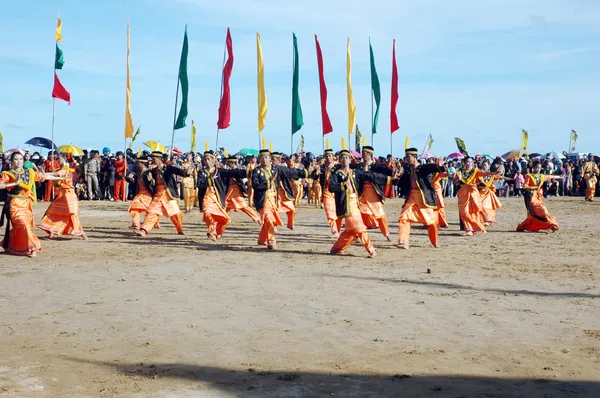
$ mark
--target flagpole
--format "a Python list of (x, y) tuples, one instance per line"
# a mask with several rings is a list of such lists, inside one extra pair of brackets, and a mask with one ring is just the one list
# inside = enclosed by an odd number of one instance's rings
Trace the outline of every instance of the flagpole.
[[(126, 177), (128, 172), (127, 155), (127, 137), (125, 133), (124, 142), (124, 165), (125, 169), (123, 179), (123, 184), (122, 201), (127, 201), (127, 182)], [(127, 34), (127, 39), (126, 62), (126, 66), (128, 74), (129, 79), (129, 67), (130, 33), (130, 17), (128, 17)], [(127, 125), (127, 120), (126, 123)]]
[[(222, 69), (222, 75), (221, 84), (220, 97), (219, 106), (222, 99), (223, 93), (224, 72), (225, 61), (226, 57), (227, 43), (227, 39), (224, 48), (223, 56)], [(219, 132), (219, 126), (217, 122), (216, 141), (215, 154), (218, 150)], [(219, 117), (220, 119), (220, 114)]]
[(169, 159), (170, 159), (172, 155), (174, 142), (175, 126), (177, 115), (178, 96), (180, 84), (179, 75), (178, 76), (177, 83), (176, 96), (175, 107), (174, 111), (173, 128), (171, 143), (171, 146), (169, 150)]
[(390, 156), (391, 154), (393, 159), (393, 133), (390, 133)]

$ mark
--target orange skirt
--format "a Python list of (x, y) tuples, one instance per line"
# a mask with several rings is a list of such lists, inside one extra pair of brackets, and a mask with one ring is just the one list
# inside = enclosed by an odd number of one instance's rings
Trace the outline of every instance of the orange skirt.
[(284, 190), (280, 188), (278, 191), (279, 197), (279, 207), (278, 211), (281, 212), (294, 212), (295, 214), (295, 206), (293, 200), (288, 199)]
[(226, 199), (226, 207), (227, 211), (233, 210), (238, 211), (248, 206), (248, 203), (241, 190), (237, 184), (233, 181), (229, 184), (229, 188)]
[(5, 249), (6, 252), (15, 255), (26, 256), (36, 251), (41, 251), (41, 245), (37, 236), (33, 233), (34, 221), (32, 206), (32, 199), (28, 196), (16, 196), (11, 199), (9, 211), (11, 226), (9, 234), (8, 245)]
[(434, 208), (427, 207), (423, 200), (420, 190), (416, 189), (411, 189), (409, 196), (403, 206), (402, 211), (398, 219), (398, 222), (420, 223), (426, 225), (433, 225), (438, 223), (439, 216)]
[(482, 209), (481, 197), (476, 187), (471, 185), (463, 185), (458, 192), (457, 196), (458, 200), (459, 213), (462, 221), (464, 224), (466, 232), (481, 232), (485, 231), (485, 227), (484, 227), (481, 213)]
[(157, 188), (157, 192), (148, 207), (147, 212), (156, 214), (161, 215), (161, 214), (165, 217), (171, 217), (181, 213), (178, 203), (176, 200), (170, 198), (164, 186), (159, 184)]
[(79, 206), (77, 197), (73, 189), (65, 190), (59, 188), (57, 197), (50, 205), (38, 227), (49, 234), (52, 233), (59, 235), (70, 235), (79, 236), (83, 234), (83, 230), (78, 215)]
[(323, 206), (328, 220), (337, 220), (337, 214), (336, 209), (335, 198), (334, 194), (326, 190), (323, 192), (322, 199)]
[(218, 199), (214, 193), (209, 189), (206, 193), (204, 197), (202, 209), (203, 209), (203, 213), (209, 213), (218, 217), (222, 217), (228, 221), (230, 221), (230, 217), (226, 213), (225, 209), (222, 208), (218, 202)]
[(371, 215), (376, 219), (380, 219), (386, 216), (384, 209), (383, 204), (373, 185), (369, 183), (365, 183), (363, 193), (360, 198), (359, 209), (362, 214)]
[(482, 202), (482, 215), (485, 222), (495, 222), (495, 218), (496, 210), (502, 207), (502, 206), (494, 190), (490, 189), (485, 192), (480, 191)]
[(559, 225), (554, 217), (549, 214), (541, 199), (537, 198), (536, 195), (531, 200), (531, 209), (535, 216), (547, 220), (545, 221), (541, 220), (528, 213), (527, 218), (515, 229), (519, 232), (529, 231), (530, 232), (536, 232), (548, 230), (555, 231), (559, 229)]
[(152, 201), (152, 196), (147, 193), (138, 193), (134, 198), (131, 203), (128, 209), (128, 212), (136, 211), (141, 212), (146, 212)]

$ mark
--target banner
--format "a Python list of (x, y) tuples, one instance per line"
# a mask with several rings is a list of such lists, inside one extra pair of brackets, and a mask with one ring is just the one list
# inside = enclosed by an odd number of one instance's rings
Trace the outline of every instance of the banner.
[(461, 139), (457, 137), (455, 137), (455, 140), (457, 145), (458, 151), (462, 154), (466, 156), (468, 156), (468, 153), (467, 148), (465, 142)]
[(522, 150), (527, 150), (528, 142), (528, 133), (526, 130), (522, 130)]

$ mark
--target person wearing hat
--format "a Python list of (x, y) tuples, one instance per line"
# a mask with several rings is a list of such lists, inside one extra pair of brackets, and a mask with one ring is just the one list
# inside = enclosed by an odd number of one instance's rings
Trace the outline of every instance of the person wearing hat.
[(248, 196), (248, 201), (251, 207), (254, 205), (253, 197), (252, 180), (251, 175), (252, 177), (252, 172), (257, 166), (257, 157), (249, 154), (246, 158), (246, 173), (247, 183), (246, 181)]
[[(304, 191), (302, 179), (292, 179), (291, 184), (294, 197), (294, 207), (298, 207), (303, 196)], [(292, 154), (288, 162), (288, 167), (293, 168), (299, 168), (301, 163), (297, 154)]]
[(405, 150), (405, 161), (409, 166), (408, 172), (404, 172), (400, 181), (401, 191), (405, 196), (405, 203), (403, 204), (402, 211), (398, 219), (399, 225), (398, 241), (397, 248), (409, 249), (409, 242), (411, 223), (420, 223), (427, 226), (429, 239), (433, 247), (438, 247), (438, 202), (435, 190), (432, 183), (432, 178), (438, 173), (443, 173), (447, 171), (442, 167), (435, 163), (419, 165), (418, 158), (418, 150), (415, 148), (409, 148)]
[(228, 156), (226, 159), (226, 170), (240, 170), (244, 171), (243, 177), (224, 177), (226, 184), (229, 179), (226, 197), (226, 212), (235, 211), (241, 211), (250, 217), (255, 223), (260, 224), (260, 217), (258, 213), (249, 206), (247, 196), (247, 187), (243, 180), (245, 176), (245, 169), (240, 169), (238, 166), (238, 159), (234, 156)]
[(125, 177), (127, 170), (127, 165), (124, 156), (123, 152), (119, 151), (116, 154), (116, 158), (114, 162), (115, 172), (115, 176), (114, 191), (113, 196), (115, 201), (124, 200), (122, 201), (127, 201), (127, 196), (125, 192)]
[(198, 187), (199, 201), (203, 215), (203, 220), (208, 229), (207, 237), (214, 241), (220, 240), (231, 218), (227, 215), (226, 204), (227, 194), (231, 179), (237, 178), (240, 179), (244, 178), (246, 173), (244, 169), (221, 169), (217, 167), (218, 161), (213, 151), (210, 150), (203, 153), (203, 169), (198, 172)]
[(184, 212), (188, 213), (191, 212), (194, 206), (197, 199), (197, 174), (196, 165), (194, 162), (194, 153), (189, 151), (186, 155), (185, 161), (181, 164), (183, 169), (192, 169), (193, 171), (192, 175), (191, 175), (182, 179), (184, 201)]
[[(306, 178), (307, 174), (305, 169), (290, 168), (272, 164), (270, 151), (266, 149), (261, 149), (259, 156), (259, 166), (254, 169), (252, 173), (252, 186), (254, 190), (254, 200), (255, 208), (259, 211), (262, 227), (258, 239), (258, 244), (266, 246), (270, 250), (276, 249), (276, 239), (275, 235), (277, 226), (282, 226), (283, 223), (278, 213), (281, 202), (279, 195), (279, 189), (282, 185), (282, 181), (288, 181), (292, 178)], [(293, 205), (291, 201), (291, 186), (289, 191), (285, 190), (284, 194), (286, 199)], [(288, 227), (290, 226), (288, 217)], [(290, 196), (286, 196), (289, 192)]]
[[(360, 209), (364, 222), (368, 229), (374, 229), (379, 228), (386, 239), (391, 241), (386, 213), (383, 205), (385, 197), (386, 184), (366, 182), (359, 186)], [(374, 149), (370, 146), (363, 146), (362, 151), (362, 161), (355, 164), (353, 167), (363, 171), (369, 171), (389, 176), (394, 175), (394, 170), (382, 164), (375, 162), (374, 157)]]
[[(148, 168), (148, 161), (146, 157), (142, 156), (137, 158), (136, 166), (136, 170), (134, 173), (130, 173), (126, 178), (129, 183), (133, 186), (134, 192), (134, 197), (127, 211), (131, 214), (132, 220), (131, 229), (138, 231), (141, 226), (141, 213), (147, 213), (149, 207), (152, 201), (152, 194), (143, 182), (143, 176)], [(158, 219), (154, 227), (156, 228), (160, 228)]]
[(561, 176), (556, 176), (546, 175), (541, 173), (542, 168), (542, 164), (538, 159), (532, 162), (531, 172), (526, 175), (523, 191), (523, 195), (527, 212), (527, 216), (525, 220), (516, 227), (516, 232), (545, 232), (549, 230), (553, 232), (558, 231), (559, 227), (556, 218), (550, 215), (543, 202), (544, 192), (544, 186), (547, 181), (562, 178)]
[(180, 168), (163, 163), (163, 153), (159, 151), (153, 151), (151, 155), (153, 167), (145, 171), (142, 175), (142, 180), (146, 188), (151, 192), (153, 197), (151, 202), (148, 207), (146, 216), (139, 230), (134, 230), (139, 236), (146, 236), (156, 225), (161, 215), (170, 218), (176, 228), (178, 234), (183, 235), (182, 214), (178, 204), (179, 195), (178, 194), (176, 176), (184, 177), (190, 175), (192, 170), (184, 170)]
[[(287, 217), (287, 226), (290, 230), (294, 230), (296, 208), (294, 203), (295, 199), (292, 181), (293, 177), (289, 177), (283, 173), (276, 173), (276, 184), (278, 193), (279, 205), (279, 212), (285, 212)], [(282, 166), (281, 167), (283, 154), (278, 152), (273, 152), (271, 155), (273, 166), (291, 170), (300, 170), (295, 168), (286, 168)]]
[(598, 181), (598, 176), (600, 173), (598, 166), (594, 161), (592, 153), (590, 153), (587, 158), (587, 161), (583, 164), (581, 173), (586, 184), (585, 200), (592, 202), (595, 195), (596, 188)]
[(322, 201), (328, 223), (329, 223), (333, 237), (338, 237), (341, 230), (342, 218), (337, 217), (337, 213), (334, 193), (329, 188), (332, 174), (336, 167), (336, 164), (334, 160), (334, 153), (332, 149), (326, 149), (324, 152), (324, 164), (314, 170), (312, 175), (314, 180), (322, 189), (322, 193), (319, 198), (314, 198), (317, 200)]
[(69, 167), (66, 161), (66, 154), (60, 153), (57, 158), (60, 169), (52, 174), (63, 179), (55, 182), (57, 194), (45, 213), (38, 228), (49, 234), (51, 240), (57, 235), (65, 235), (80, 236), (87, 241), (87, 237), (82, 228), (79, 217), (79, 201), (73, 185), (73, 174), (75, 170)]
[(339, 153), (338, 158), (340, 164), (331, 174), (328, 190), (335, 195), (336, 214), (339, 220), (344, 220), (344, 229), (331, 249), (329, 253), (339, 255), (345, 255), (347, 250), (357, 238), (361, 241), (370, 257), (375, 257), (377, 254), (369, 236), (360, 211), (359, 205), (358, 186), (367, 182), (382, 184), (386, 184), (390, 177), (377, 173), (358, 169), (354, 170), (350, 167), (352, 156), (348, 150), (343, 149)]

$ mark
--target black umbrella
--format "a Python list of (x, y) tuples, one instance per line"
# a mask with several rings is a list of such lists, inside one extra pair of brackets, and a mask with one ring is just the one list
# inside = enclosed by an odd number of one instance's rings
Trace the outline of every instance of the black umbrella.
[[(27, 141), (25, 144), (48, 149), (52, 149), (52, 141), (49, 139), (41, 137), (34, 137)], [(56, 149), (56, 145), (54, 145), (54, 149)]]

